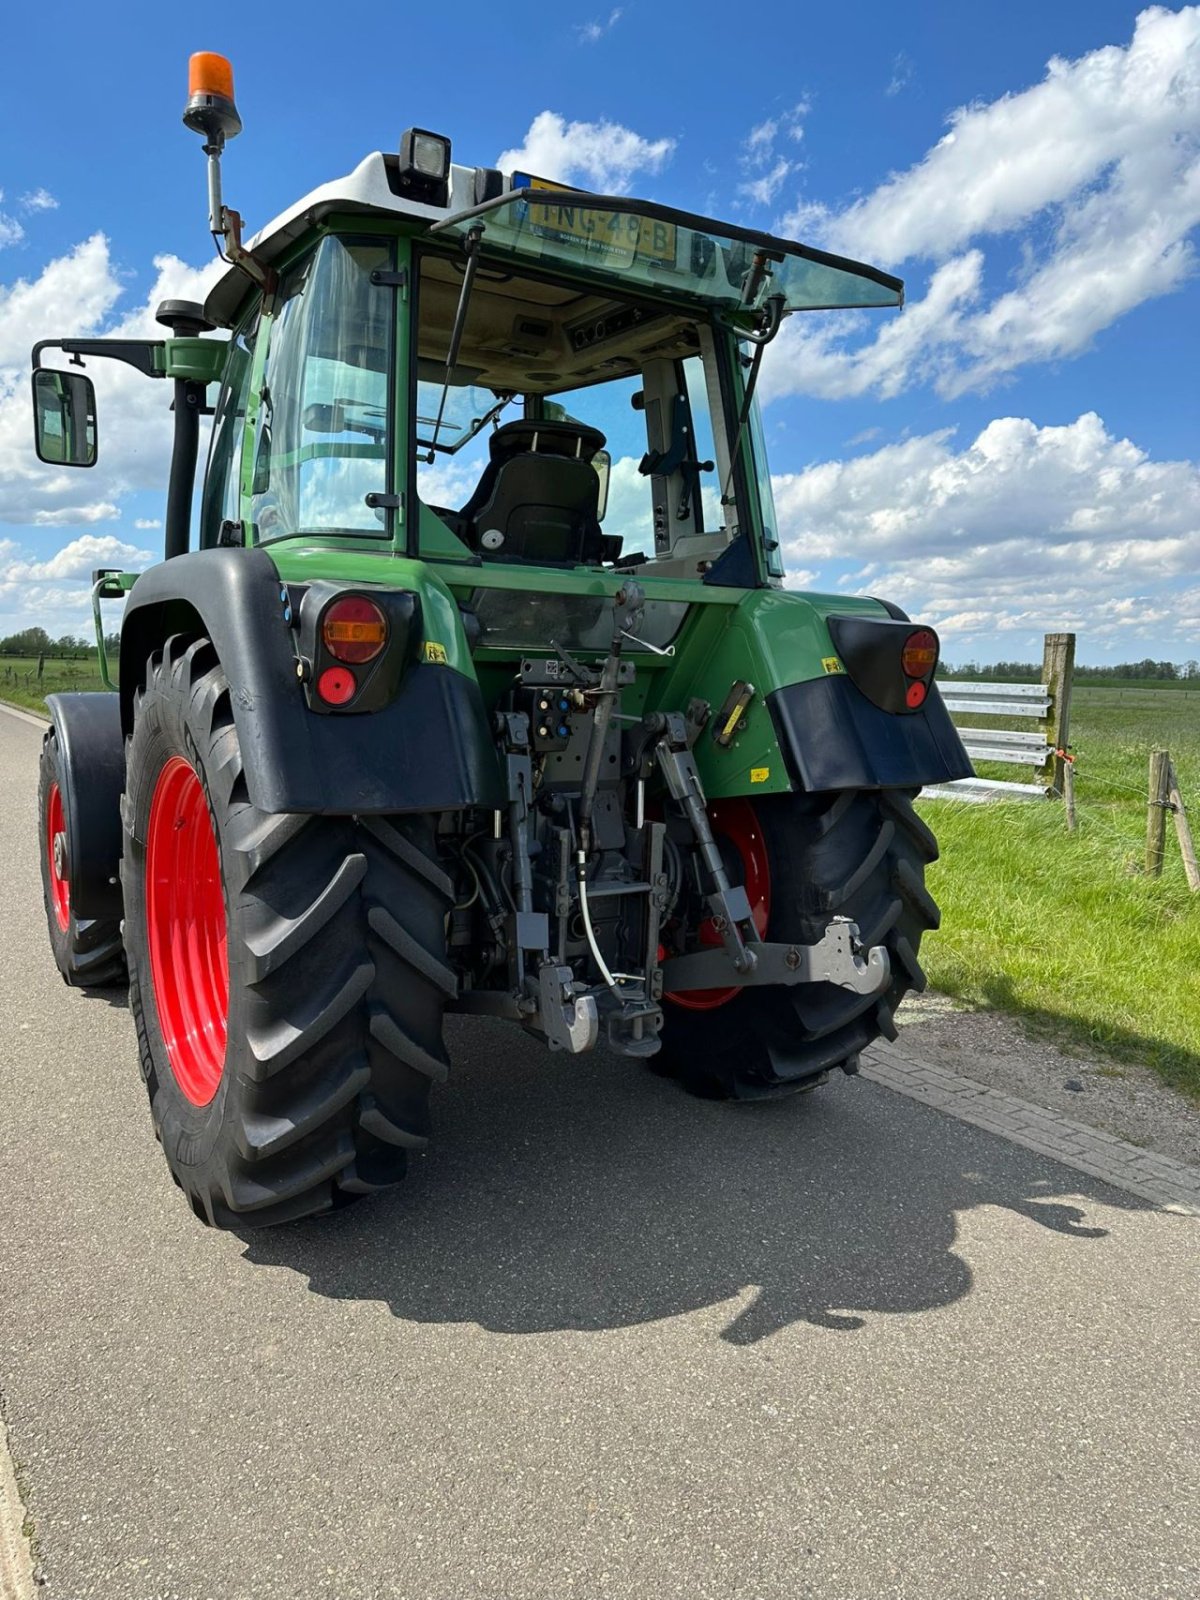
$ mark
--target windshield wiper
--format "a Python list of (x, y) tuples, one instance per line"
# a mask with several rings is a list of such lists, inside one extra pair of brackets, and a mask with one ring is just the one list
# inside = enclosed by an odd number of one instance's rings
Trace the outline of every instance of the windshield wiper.
[(459, 299), (447, 354), (445, 377), (427, 462), (432, 465), (448, 396), (457, 362), (472, 288), (479, 261), (479, 251), (484, 229), (482, 224), (476, 223), (469, 228), (463, 240), (463, 250), (467, 257)]

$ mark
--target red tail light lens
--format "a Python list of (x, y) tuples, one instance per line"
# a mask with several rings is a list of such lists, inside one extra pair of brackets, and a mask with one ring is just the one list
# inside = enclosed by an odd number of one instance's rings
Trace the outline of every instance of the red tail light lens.
[(353, 673), (342, 667), (330, 667), (321, 672), (316, 685), (319, 696), (328, 704), (335, 706), (345, 705), (353, 698), (358, 686)]
[(321, 623), (321, 635), (324, 646), (335, 659), (350, 664), (363, 664), (372, 660), (382, 651), (387, 639), (387, 622), (384, 613), (373, 601), (360, 596), (350, 596), (335, 601), (325, 613)]
[(919, 629), (910, 634), (906, 639), (901, 656), (902, 669), (907, 677), (915, 679), (926, 679), (932, 674), (936, 666), (939, 650), (939, 642), (935, 633), (928, 629)]

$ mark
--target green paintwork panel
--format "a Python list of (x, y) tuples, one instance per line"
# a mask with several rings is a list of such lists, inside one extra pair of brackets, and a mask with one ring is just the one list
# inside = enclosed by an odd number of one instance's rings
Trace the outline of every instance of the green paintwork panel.
[(474, 679), (475, 671), (455, 599), (434, 566), (377, 548), (369, 550), (351, 548), (345, 539), (317, 545), (300, 539), (274, 541), (269, 552), (283, 580), (302, 584), (321, 579), (364, 585), (380, 584), (418, 594), (421, 601), (425, 645), (440, 645), (446, 652), (444, 665)]
[[(716, 714), (735, 681), (747, 681), (756, 689), (735, 738), (726, 749), (714, 743), (712, 722), (695, 745), (698, 765), (709, 799), (790, 791), (791, 785), (764, 698), (775, 689), (841, 669), (825, 620), (830, 613), (886, 616), (880, 602), (862, 597), (810, 594), (774, 589), (736, 590), (677, 580), (645, 578), (646, 597), (692, 602), (671, 657), (636, 655), (637, 682), (621, 699), (627, 715), (649, 710), (683, 710), (693, 697), (708, 701)], [(283, 579), (299, 583), (323, 579), (359, 584), (383, 584), (420, 594), (427, 641), (444, 646), (447, 666), (478, 679), (488, 705), (510, 684), (518, 650), (480, 650), (472, 660), (456, 603), (478, 588), (528, 589), (532, 574), (527, 568), (418, 561), (378, 548), (352, 548), (345, 539), (319, 544), (301, 539), (273, 543), (270, 551)], [(538, 569), (537, 589), (566, 594), (613, 595), (622, 583), (618, 575), (583, 568), (566, 571)]]
[[(737, 592), (737, 605), (727, 609), (696, 609), (682, 630), (670, 671), (655, 676), (647, 702), (649, 709), (683, 709), (691, 698), (702, 698), (712, 705), (714, 718), (695, 746), (698, 767), (710, 800), (746, 794), (790, 792), (791, 785), (764, 697), (779, 687), (820, 677), (828, 670), (840, 670), (825, 618), (832, 613), (887, 614), (877, 600), (764, 589)], [(715, 715), (738, 679), (754, 685), (755, 694), (730, 745), (726, 749), (714, 743)]]
[(162, 358), (162, 375), (174, 379), (187, 379), (207, 384), (221, 382), (230, 347), (228, 338), (179, 337), (165, 340)]

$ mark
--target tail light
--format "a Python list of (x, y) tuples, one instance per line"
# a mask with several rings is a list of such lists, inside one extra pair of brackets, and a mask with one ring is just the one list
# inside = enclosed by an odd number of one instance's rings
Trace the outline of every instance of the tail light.
[(913, 679), (927, 679), (932, 675), (937, 663), (939, 646), (937, 636), (929, 629), (917, 629), (908, 635), (901, 652), (901, 664), (906, 677)]
[(321, 639), (328, 653), (342, 663), (361, 665), (371, 661), (381, 653), (387, 641), (387, 620), (381, 608), (368, 598), (361, 596), (349, 596), (335, 601), (324, 613), (321, 623)]

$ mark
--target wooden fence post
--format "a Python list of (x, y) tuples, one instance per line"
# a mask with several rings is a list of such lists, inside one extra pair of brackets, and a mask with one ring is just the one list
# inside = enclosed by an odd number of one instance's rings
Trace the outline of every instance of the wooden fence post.
[(1175, 826), (1188, 884), (1192, 893), (1200, 892), (1200, 870), (1175, 768), (1172, 761), (1169, 765), (1168, 793), (1173, 812)]
[(1045, 635), (1042, 678), (1051, 701), (1046, 728), (1046, 739), (1051, 751), (1042, 773), (1049, 786), (1060, 795), (1064, 792), (1064, 760), (1054, 752), (1066, 749), (1069, 741), (1071, 696), (1075, 655), (1076, 637), (1073, 633), (1054, 633)]
[(1170, 770), (1169, 751), (1155, 749), (1150, 755), (1145, 869), (1147, 874), (1154, 877), (1161, 876), (1164, 854), (1167, 808), (1169, 804)]

